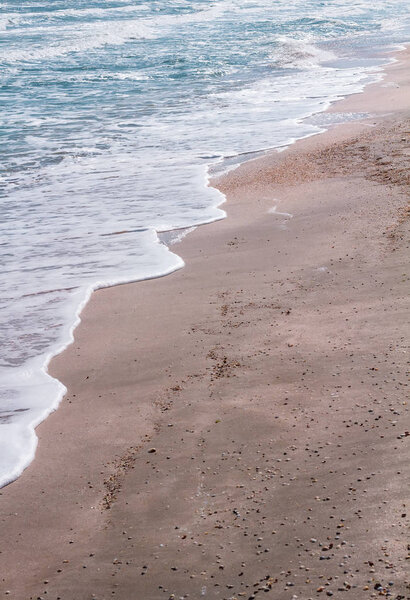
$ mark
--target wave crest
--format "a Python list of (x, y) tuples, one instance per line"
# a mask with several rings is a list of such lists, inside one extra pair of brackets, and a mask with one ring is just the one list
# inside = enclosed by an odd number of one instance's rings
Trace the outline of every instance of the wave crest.
[(308, 39), (297, 39), (284, 36), (278, 36), (276, 40), (278, 45), (272, 56), (271, 66), (275, 68), (290, 68), (305, 69), (320, 66), (321, 63), (335, 59), (336, 57), (332, 52), (322, 49), (315, 45)]

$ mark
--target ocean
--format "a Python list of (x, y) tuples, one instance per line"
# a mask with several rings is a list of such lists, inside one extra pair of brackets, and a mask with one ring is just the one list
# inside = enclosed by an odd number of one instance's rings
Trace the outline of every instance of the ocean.
[(0, 262), (0, 487), (14, 480), (33, 459), (37, 442), (34, 427), (57, 407), (66, 389), (47, 374), (48, 361), (70, 343), (82, 309), (94, 289), (120, 283), (162, 276), (184, 266), (175, 246), (161, 242), (160, 232), (190, 228), (225, 217), (222, 194), (208, 185), (210, 172), (231, 168), (258, 152), (284, 147), (303, 137), (316, 134), (338, 120), (348, 120), (356, 115), (322, 114), (330, 104), (380, 78), (382, 66), (391, 61), (391, 53), (410, 38), (408, 2), (400, 0), (293, 0), (8, 0), (0, 1)]

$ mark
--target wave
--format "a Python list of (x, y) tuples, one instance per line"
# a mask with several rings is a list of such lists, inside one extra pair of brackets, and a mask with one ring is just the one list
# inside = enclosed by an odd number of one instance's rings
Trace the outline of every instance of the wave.
[[(179, 25), (211, 20), (228, 11), (234, 5), (228, 0), (211, 8), (198, 10), (189, 13), (165, 15), (152, 15), (144, 18), (138, 17), (130, 19), (104, 19), (80, 24), (74, 23), (66, 24), (62, 20), (61, 24), (49, 23), (30, 27), (30, 35), (41, 39), (40, 43), (28, 43), (21, 47), (16, 48), (9, 44), (9, 48), (4, 50), (2, 56), (2, 62), (26, 62), (48, 60), (75, 53), (82, 53), (107, 46), (119, 46), (131, 41), (140, 40), (150, 40), (164, 35), (165, 29)], [(61, 10), (62, 17), (79, 12), (80, 11)], [(5, 25), (12, 22), (12, 14), (0, 22), (0, 28), (3, 21)], [(23, 27), (18, 30), (14, 29), (13, 33), (21, 32), (21, 39), (24, 40), (25, 28)], [(95, 16), (103, 17), (105, 13), (96, 11)], [(89, 15), (95, 9), (89, 9)]]
[[(140, 39), (152, 39), (156, 36), (148, 26), (136, 20), (111, 21), (108, 27), (106, 23), (88, 23), (74, 29), (70, 26), (60, 27), (57, 32), (54, 28), (46, 27), (32, 28), (31, 32), (35, 35), (44, 36), (41, 45), (30, 45), (20, 49), (8, 49), (3, 54), (3, 62), (21, 62), (51, 59), (73, 53), (84, 52), (109, 45), (114, 46), (123, 44), (128, 41)], [(51, 40), (60, 39), (56, 42)]]
[(322, 63), (336, 59), (336, 55), (331, 51), (320, 48), (312, 42), (310, 36), (303, 39), (297, 39), (286, 36), (278, 36), (276, 39), (277, 46), (272, 54), (271, 66), (276, 69), (292, 68), (303, 69), (310, 69), (313, 67), (320, 66)]

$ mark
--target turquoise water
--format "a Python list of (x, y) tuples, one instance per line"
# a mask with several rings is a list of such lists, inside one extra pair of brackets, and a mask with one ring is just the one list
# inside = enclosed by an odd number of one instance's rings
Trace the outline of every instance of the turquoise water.
[(158, 239), (157, 231), (194, 226), (223, 217), (221, 193), (207, 187), (208, 169), (229, 156), (286, 145), (298, 138), (320, 132), (318, 121), (308, 119), (345, 95), (361, 90), (366, 83), (376, 80), (388, 52), (409, 39), (408, 3), (400, 1), (331, 1), (201, 0), (113, 1), (91, 0), (12, 0), (0, 2), (0, 233), (1, 280), (0, 290), (0, 486), (17, 477), (34, 456), (36, 439), (33, 428), (58, 404), (65, 388), (45, 373), (49, 358), (69, 343), (80, 312), (93, 289), (115, 283), (163, 275), (183, 266), (182, 260)]

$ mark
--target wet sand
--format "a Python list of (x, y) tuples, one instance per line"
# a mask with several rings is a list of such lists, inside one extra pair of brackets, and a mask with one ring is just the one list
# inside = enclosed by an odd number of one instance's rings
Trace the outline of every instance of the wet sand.
[(51, 371), (69, 390), (59, 409), (38, 428), (39, 446), (35, 461), (16, 482), (0, 491), (0, 594), (14, 599), (119, 600), (272, 598), (278, 600), (335, 597), (359, 600), (383, 596), (401, 600), (410, 598), (408, 548), (408, 449), (410, 426), (407, 401), (409, 257), (409, 52), (403, 52), (383, 82), (337, 104), (331, 110), (372, 112), (364, 122), (341, 126), (245, 165), (214, 182), (227, 196), (227, 219), (198, 229), (174, 247), (187, 266), (169, 277), (97, 291), (84, 311), (72, 345), (51, 363)]

